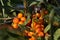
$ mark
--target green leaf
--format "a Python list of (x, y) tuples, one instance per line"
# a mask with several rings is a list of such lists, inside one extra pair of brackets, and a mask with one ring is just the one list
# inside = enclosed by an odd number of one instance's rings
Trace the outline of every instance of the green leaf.
[(40, 1), (41, 3), (45, 1), (43, 0), (37, 0), (35, 1)]
[(23, 32), (26, 28), (26, 26), (24, 25), (19, 25), (21, 29), (20, 32)]
[(37, 2), (33, 1), (35, 2), (33, 2), (28, 6), (31, 6), (37, 4)]
[(27, 14), (27, 18), (25, 22), (24, 21), (24, 25), (26, 25), (30, 19), (30, 15), (31, 16), (28, 12)]
[(45, 33), (50, 30), (51, 26), (51, 24), (48, 24), (46, 28), (44, 29), (44, 33)]
[(16, 12), (13, 12), (13, 15), (16, 16)]
[(9, 37), (8, 40), (17, 40), (17, 38)]
[(7, 31), (8, 35), (15, 38), (19, 38), (20, 36), (18, 34)]
[(49, 23), (52, 23), (54, 19), (54, 10), (53, 8), (50, 12), (49, 17)]
[(53, 37), (54, 35), (54, 40), (58, 40), (58, 39), (60, 36), (60, 29), (57, 29), (54, 34)]

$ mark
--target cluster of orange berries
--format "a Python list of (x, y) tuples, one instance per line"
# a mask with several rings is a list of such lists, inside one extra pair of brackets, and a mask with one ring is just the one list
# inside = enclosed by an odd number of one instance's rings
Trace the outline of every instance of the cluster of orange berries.
[[(25, 34), (23, 35), (31, 37), (28, 39), (30, 40), (37, 40), (38, 37), (44, 37), (44, 20), (41, 14), (42, 13), (38, 13), (31, 15), (32, 19), (29, 20), (26, 26), (29, 26), (30, 31), (26, 30), (24, 30), (24, 32)], [(18, 28), (18, 24), (22, 25), (26, 20), (26, 16), (21, 13), (20, 13), (17, 15), (18, 16), (13, 19), (13, 25), (12, 23), (13, 28)], [(47, 12), (49, 11), (45, 11), (45, 14), (49, 13)], [(37, 20), (36, 21), (36, 19), (37, 19)]]
[(21, 13), (19, 13), (13, 20), (12, 27), (13, 25), (13, 28), (17, 29), (18, 28), (18, 24), (22, 25), (26, 20), (26, 17)]
[[(29, 40), (36, 40), (36, 37), (43, 37), (44, 35), (44, 31), (43, 33), (44, 30), (43, 19), (41, 19), (41, 14), (39, 13), (37, 13), (33, 15), (32, 20), (31, 27), (30, 28), (31, 32), (28, 32), (26, 29), (25, 32), (28, 33), (26, 34), (32, 38), (29, 38)], [(39, 21), (36, 21), (36, 18), (37, 16)]]

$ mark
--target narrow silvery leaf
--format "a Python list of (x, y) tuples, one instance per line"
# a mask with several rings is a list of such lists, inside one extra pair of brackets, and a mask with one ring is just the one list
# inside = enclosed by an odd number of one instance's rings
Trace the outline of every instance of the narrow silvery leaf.
[(33, 2), (28, 6), (31, 6), (37, 4), (37, 2)]
[(54, 40), (58, 40), (58, 39), (60, 36), (60, 29), (57, 29), (54, 34), (53, 37), (54, 35)]
[(51, 24), (48, 24), (46, 28), (44, 29), (44, 33), (45, 33), (50, 30), (51, 26)]

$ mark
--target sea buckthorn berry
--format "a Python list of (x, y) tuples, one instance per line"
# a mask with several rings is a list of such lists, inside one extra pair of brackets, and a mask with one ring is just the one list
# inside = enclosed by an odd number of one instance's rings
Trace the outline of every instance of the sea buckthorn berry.
[(23, 14), (22, 13), (18, 13), (17, 17), (20, 18), (24, 17), (23, 16)]
[(41, 28), (42, 31), (44, 31), (44, 28)]
[(31, 36), (33, 37), (29, 38), (29, 40), (36, 40), (35, 37)]
[(21, 21), (20, 20), (18, 24), (22, 25), (24, 22)]
[(28, 33), (27, 29), (26, 31), (25, 29), (25, 33)]
[(16, 23), (12, 24), (12, 27), (16, 29), (18, 28), (18, 24), (14, 24)]
[(27, 18), (23, 17), (22, 16), (21, 21), (25, 22), (23, 21), (26, 21), (26, 19)]
[(40, 25), (38, 24), (34, 27), (36, 28), (40, 28)]
[(39, 33), (41, 31), (40, 28), (38, 28), (34, 30), (36, 31), (34, 32)]
[(38, 17), (42, 16), (38, 13), (36, 13), (36, 16)]
[(40, 32), (39, 31), (38, 36), (43, 37), (44, 35), (44, 33), (43, 32)]
[(43, 20), (43, 17), (39, 17), (39, 20)]
[(49, 11), (45, 10), (44, 14), (48, 14), (48, 12)]
[(24, 30), (24, 35), (27, 36), (28, 36), (28, 32), (30, 31)]
[(31, 23), (31, 27), (34, 28), (35, 28), (36, 24), (36, 22), (32, 22), (34, 23)]
[(32, 18), (35, 18), (37, 16), (34, 14), (33, 13)]
[(44, 25), (41, 25), (42, 28), (44, 28)]
[(28, 36), (32, 36), (34, 33), (35, 32), (30, 32), (29, 31)]
[(14, 18), (13, 21), (13, 23), (18, 23), (19, 21), (19, 19), (18, 18)]
[(36, 26), (36, 22), (33, 22), (33, 26)]

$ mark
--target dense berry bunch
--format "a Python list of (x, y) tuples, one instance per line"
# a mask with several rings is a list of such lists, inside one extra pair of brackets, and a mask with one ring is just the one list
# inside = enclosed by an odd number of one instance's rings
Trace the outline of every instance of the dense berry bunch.
[[(29, 37), (29, 40), (37, 40), (38, 37), (44, 37), (44, 18), (42, 17), (49, 12), (48, 11), (45, 11), (40, 13), (35, 13), (35, 14), (31, 15), (31, 19), (30, 20), (28, 20), (28, 23), (25, 25), (24, 25), (29, 27), (29, 30), (24, 30), (24, 34), (25, 36)], [(13, 28), (17, 29), (18, 28), (18, 24), (23, 25), (23, 23), (26, 21), (27, 18), (26, 18), (26, 16), (21, 13), (18, 14), (17, 17), (16, 17), (13, 19), (13, 23), (12, 26), (13, 26)], [(29, 30), (30, 30), (30, 31)]]
[(12, 24), (13, 28), (18, 28), (18, 24), (22, 25), (26, 20), (26, 17), (21, 13), (20, 13), (17, 15), (18, 16), (13, 19), (13, 23)]
[(43, 26), (44, 22), (43, 24), (44, 21), (42, 17), (41, 19), (41, 14), (39, 13), (34, 14), (32, 16), (32, 20), (31, 21), (33, 22), (30, 22), (31, 24), (30, 30), (32, 31), (29, 31), (25, 30), (25, 31), (28, 37), (29, 36), (30, 37), (29, 40), (36, 40), (36, 36), (38, 38), (39, 37), (43, 37), (44, 35), (44, 24)]

